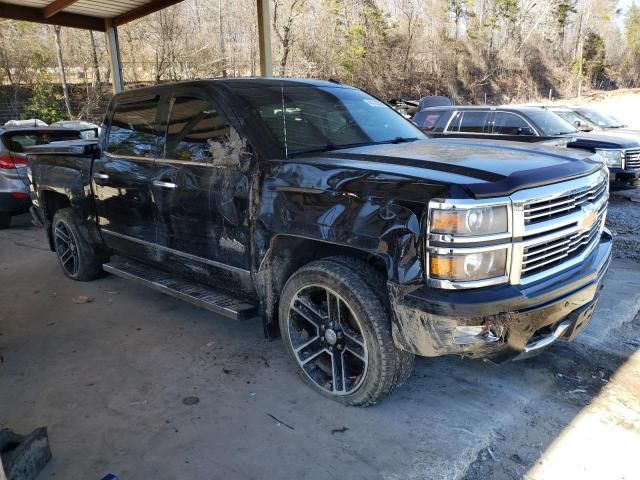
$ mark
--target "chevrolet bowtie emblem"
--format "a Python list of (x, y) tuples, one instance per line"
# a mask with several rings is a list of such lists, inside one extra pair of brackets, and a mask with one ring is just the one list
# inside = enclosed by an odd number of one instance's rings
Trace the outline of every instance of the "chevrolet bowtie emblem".
[(587, 231), (591, 229), (597, 220), (597, 216), (596, 212), (592, 209), (583, 207), (582, 209), (585, 214), (585, 216), (580, 220), (579, 224), (582, 231)]

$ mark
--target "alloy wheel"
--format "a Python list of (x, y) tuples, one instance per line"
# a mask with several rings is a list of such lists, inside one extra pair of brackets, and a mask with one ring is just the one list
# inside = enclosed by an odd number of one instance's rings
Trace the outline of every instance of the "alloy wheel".
[(54, 245), (58, 256), (63, 267), (67, 273), (73, 276), (79, 272), (80, 264), (78, 246), (77, 242), (72, 232), (67, 225), (60, 221), (55, 227), (54, 232)]
[(288, 321), (288, 336), (296, 359), (304, 374), (319, 387), (334, 395), (345, 395), (355, 392), (361, 385), (367, 373), (368, 355), (360, 321), (346, 301), (338, 294), (328, 287), (319, 285), (307, 285), (296, 292), (289, 306)]

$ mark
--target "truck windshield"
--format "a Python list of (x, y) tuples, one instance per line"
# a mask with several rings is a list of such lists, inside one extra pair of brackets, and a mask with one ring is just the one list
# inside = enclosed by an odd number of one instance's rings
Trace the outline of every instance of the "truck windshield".
[(612, 118), (597, 111), (590, 109), (582, 109), (578, 112), (590, 120), (593, 123), (597, 125), (602, 128), (621, 128), (625, 126), (622, 123)]
[(554, 113), (559, 116), (576, 127), (580, 121), (581, 128), (587, 130), (593, 130), (593, 124), (585, 117), (573, 111), (569, 110), (550, 110)]
[(283, 87), (254, 88), (242, 90), (236, 93), (249, 103), (267, 129), (271, 132), (286, 155), (292, 155), (316, 151), (323, 151), (365, 145), (384, 143), (396, 143), (427, 138), (420, 130), (382, 102), (356, 89), (341, 87), (289, 86), (285, 84)]
[(527, 116), (531, 119), (542, 132), (545, 136), (552, 136), (567, 135), (577, 133), (578, 131), (575, 127), (557, 115), (547, 110), (542, 109), (536, 110), (530, 110), (526, 112)]

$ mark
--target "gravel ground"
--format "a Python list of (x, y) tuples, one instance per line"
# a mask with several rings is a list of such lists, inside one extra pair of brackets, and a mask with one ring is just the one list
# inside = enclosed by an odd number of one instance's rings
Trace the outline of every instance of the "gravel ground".
[(614, 236), (614, 258), (625, 259), (631, 260), (640, 263), (640, 203), (632, 201), (627, 198), (632, 192), (640, 197), (640, 189), (636, 189), (636, 191), (612, 192), (610, 200), (606, 224), (612, 232)]

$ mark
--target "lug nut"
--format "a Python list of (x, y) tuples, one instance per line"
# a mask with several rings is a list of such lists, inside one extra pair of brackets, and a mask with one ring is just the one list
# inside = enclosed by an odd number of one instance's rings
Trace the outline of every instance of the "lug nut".
[(342, 344), (338, 344), (337, 346), (338, 350), (342, 350), (343, 348)]

